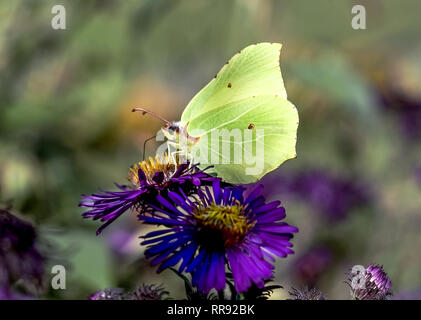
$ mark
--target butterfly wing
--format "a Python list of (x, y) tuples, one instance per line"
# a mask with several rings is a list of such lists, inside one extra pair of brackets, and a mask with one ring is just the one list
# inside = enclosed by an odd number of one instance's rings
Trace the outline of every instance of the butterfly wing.
[(279, 65), (280, 52), (282, 45), (277, 43), (262, 43), (251, 45), (242, 50), (232, 57), (222, 68), (214, 78), (200, 91), (195, 96), (189, 103), (183, 112), (181, 117), (181, 121), (186, 123), (192, 121), (203, 113), (207, 111), (219, 108), (228, 103), (263, 94), (274, 94), (282, 97), (287, 98)]
[[(232, 57), (222, 68), (212, 81), (199, 92), (190, 102), (182, 114), (181, 121), (187, 125), (187, 133), (194, 137), (200, 137), (199, 142), (194, 146), (193, 155), (198, 155), (197, 150), (207, 150), (209, 163), (213, 165), (216, 173), (227, 182), (236, 183), (247, 183), (256, 181), (266, 173), (276, 168), (283, 162), (296, 156), (295, 150), (298, 115), (296, 109), (287, 99), (279, 64), (279, 58), (282, 45), (277, 43), (261, 43), (247, 47)], [(255, 173), (251, 170), (246, 173), (245, 169), (254, 167), (244, 162), (240, 163), (234, 163), (228, 158), (241, 149), (243, 153), (249, 151), (249, 145), (246, 141), (255, 143), (254, 149), (256, 157), (256, 162), (264, 163), (263, 172)], [(232, 141), (229, 145), (230, 155), (225, 155), (223, 151), (223, 137), (218, 145), (209, 142), (215, 131), (224, 129), (229, 130), (237, 129), (245, 131), (243, 141)], [(252, 137), (244, 140), (247, 130), (251, 131)], [(206, 166), (203, 156), (202, 152), (201, 167)], [(193, 157), (195, 162), (200, 162), (198, 157)], [(263, 129), (264, 137), (259, 136)], [(263, 148), (264, 152), (255, 152)]]
[[(242, 184), (255, 182), (267, 173), (275, 169), (286, 160), (296, 157), (295, 145), (298, 122), (298, 114), (294, 105), (282, 97), (275, 95), (261, 95), (229, 103), (220, 108), (203, 113), (189, 124), (192, 134), (201, 137), (191, 151), (196, 162), (200, 162), (202, 168), (212, 164), (217, 175), (228, 182)], [(204, 131), (204, 127), (209, 129)]]

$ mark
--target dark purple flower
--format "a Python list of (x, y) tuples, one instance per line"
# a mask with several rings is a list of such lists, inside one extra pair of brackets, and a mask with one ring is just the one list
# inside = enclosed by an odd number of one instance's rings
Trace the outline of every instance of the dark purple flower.
[(371, 264), (365, 270), (363, 274), (357, 273), (351, 273), (350, 275), (349, 284), (351, 288), (351, 293), (353, 297), (357, 300), (384, 300), (391, 295), (391, 281), (388, 276), (384, 271), (382, 266)]
[(7, 288), (3, 286), (0, 286), (0, 300), (14, 300), (10, 292), (10, 290), (7, 286)]
[(398, 120), (400, 129), (404, 136), (410, 140), (418, 139), (421, 135), (421, 99), (418, 97), (412, 97), (397, 90), (392, 88), (388, 88), (381, 93), (380, 99), (381, 103), (385, 110), (393, 114)]
[(282, 191), (297, 196), (305, 201), (322, 214), (330, 221), (338, 221), (342, 219), (352, 210), (368, 203), (370, 196), (366, 186), (356, 181), (346, 179), (334, 176), (321, 170), (314, 169), (302, 172), (292, 177), (284, 179), (280, 181)]
[(36, 238), (35, 230), (31, 224), (20, 219), (13, 215), (7, 210), (0, 209), (0, 295), (5, 296), (12, 296), (12, 286), (16, 281), (21, 280), (26, 289), (33, 293), (35, 293), (43, 287), (43, 279), (45, 259), (35, 246)]
[(4, 287), (0, 287), (0, 300), (32, 300), (36, 299), (36, 297), (32, 295), (24, 294), (13, 289)]
[(319, 278), (329, 267), (332, 264), (334, 256), (332, 250), (328, 246), (324, 245), (318, 245), (301, 254), (294, 262), (292, 266), (292, 273), (303, 283), (313, 285), (316, 283)]
[(277, 200), (266, 204), (264, 197), (260, 195), (263, 186), (258, 187), (246, 197), (242, 196), (245, 190), (241, 187), (221, 187), (219, 180), (214, 180), (212, 188), (205, 187), (203, 191), (199, 189), (195, 198), (189, 197), (182, 191), (167, 193), (174, 205), (161, 196), (157, 198), (162, 205), (153, 216), (139, 216), (145, 223), (165, 226), (166, 229), (148, 233), (144, 238), (143, 245), (150, 245), (145, 251), (145, 256), (152, 259), (150, 264), (159, 265), (158, 272), (182, 262), (179, 267), (179, 272), (185, 271), (192, 274), (192, 284), (198, 287), (199, 291), (207, 293), (213, 288), (221, 291), (226, 285), (225, 267), (226, 263), (231, 270), (237, 292), (244, 292), (254, 284), (259, 288), (263, 287), (266, 279), (270, 279), (273, 275), (273, 263), (275, 256), (284, 257), (292, 253), (290, 240), (298, 229), (282, 221), (286, 215), (285, 210)]
[(137, 230), (114, 229), (107, 234), (106, 241), (109, 247), (113, 253), (120, 257), (134, 253), (135, 249), (137, 246), (136, 242), (138, 238)]
[(116, 185), (120, 191), (102, 191), (98, 193), (90, 195), (84, 195), (79, 205), (90, 209), (81, 215), (85, 218), (91, 218), (105, 222), (97, 231), (98, 235), (105, 228), (125, 212), (130, 209), (135, 209), (141, 214), (146, 213), (150, 209), (149, 204), (160, 205), (156, 201), (156, 195), (166, 196), (169, 190), (177, 190), (180, 188), (187, 194), (194, 192), (200, 186), (214, 180), (215, 178), (198, 169), (196, 165), (189, 165), (189, 163), (184, 163), (177, 166), (168, 161), (168, 157), (163, 160), (161, 156), (156, 156), (155, 160), (151, 158), (138, 164), (133, 166), (129, 172), (128, 178), (132, 185), (130, 187), (126, 186)]

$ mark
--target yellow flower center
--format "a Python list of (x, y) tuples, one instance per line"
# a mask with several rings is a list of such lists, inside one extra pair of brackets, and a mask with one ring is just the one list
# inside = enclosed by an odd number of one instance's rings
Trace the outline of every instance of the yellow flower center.
[(156, 155), (155, 158), (149, 157), (149, 159), (138, 163), (133, 165), (130, 169), (127, 177), (134, 187), (138, 188), (140, 185), (138, 174), (139, 167), (145, 174), (148, 184), (157, 183), (153, 179), (157, 172), (162, 172), (163, 176), (163, 182), (167, 181), (173, 175), (175, 171), (175, 167), (174, 163), (167, 154), (163, 155)]
[[(230, 206), (222, 206), (213, 203), (207, 207), (200, 207), (194, 210), (194, 218), (198, 224), (203, 230), (211, 231), (210, 235), (214, 235), (215, 231), (220, 234), (225, 248), (228, 247), (234, 246), (241, 242), (250, 229), (255, 225), (255, 222), (250, 222), (245, 213), (245, 207), (239, 204), (240, 203)], [(219, 241), (216, 239), (205, 239), (206, 242)]]

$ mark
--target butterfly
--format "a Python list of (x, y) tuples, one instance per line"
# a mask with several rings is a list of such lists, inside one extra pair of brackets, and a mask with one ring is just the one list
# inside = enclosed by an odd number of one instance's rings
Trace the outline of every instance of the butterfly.
[[(255, 182), (287, 160), (296, 157), (297, 132), (299, 121), (297, 109), (287, 98), (279, 62), (282, 45), (278, 43), (258, 43), (247, 47), (235, 54), (206, 86), (196, 94), (183, 111), (180, 122), (171, 122), (160, 117), (166, 124), (162, 129), (172, 150), (171, 154), (184, 155), (186, 160), (199, 164), (199, 168), (212, 167), (211, 172), (231, 184), (245, 184)], [(132, 110), (157, 115), (143, 108), (135, 108)]]

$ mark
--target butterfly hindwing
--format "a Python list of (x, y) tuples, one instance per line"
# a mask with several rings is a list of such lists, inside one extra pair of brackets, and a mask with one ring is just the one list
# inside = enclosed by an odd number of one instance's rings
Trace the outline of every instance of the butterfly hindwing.
[[(227, 182), (244, 184), (257, 181), (265, 174), (277, 168), (281, 163), (296, 156), (295, 146), (298, 121), (298, 114), (294, 105), (287, 100), (277, 95), (261, 95), (229, 103), (223, 108), (206, 112), (197, 117), (190, 129), (200, 137), (199, 142), (194, 146), (201, 151), (192, 149), (192, 153), (201, 156), (200, 160), (202, 169), (211, 163), (216, 173)], [(202, 131), (206, 127), (214, 127), (210, 130)]]

